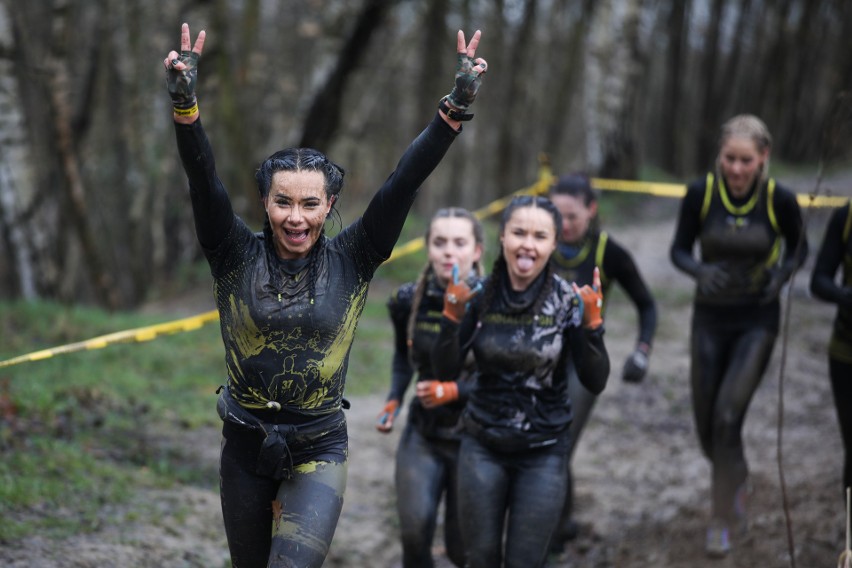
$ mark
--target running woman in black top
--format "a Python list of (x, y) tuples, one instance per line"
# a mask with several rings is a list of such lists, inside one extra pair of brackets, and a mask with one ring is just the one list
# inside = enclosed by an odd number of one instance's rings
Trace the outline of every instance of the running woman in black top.
[[(722, 126), (716, 171), (689, 185), (681, 207), (670, 255), (675, 266), (697, 280), (691, 334), (691, 384), (694, 415), (701, 447), (712, 466), (712, 518), (705, 547), (710, 556), (723, 556), (729, 552), (732, 527), (740, 534), (747, 528), (746, 506), (748, 470), (743, 448), (742, 429), (747, 409), (766, 369), (779, 331), (780, 311), (779, 292), (806, 256), (807, 248), (801, 214), (795, 195), (768, 178), (771, 137), (763, 121), (751, 115), (737, 115)], [(697, 240), (701, 257), (692, 253)]]
[[(657, 322), (657, 312), (655, 302), (630, 253), (599, 227), (597, 196), (587, 175), (576, 173), (559, 176), (550, 189), (550, 199), (561, 213), (562, 223), (559, 241), (552, 259), (557, 271), (565, 280), (583, 285), (591, 285), (595, 268), (599, 268), (603, 298), (607, 298), (612, 282), (618, 283), (635, 306), (638, 316), (638, 335), (635, 348), (625, 361), (622, 371), (622, 380), (633, 383), (641, 382), (646, 374)], [(572, 405), (573, 419), (570, 428), (572, 458), (597, 397), (585, 389), (572, 369), (569, 378), (568, 390)], [(568, 489), (561, 522), (551, 545), (554, 551), (562, 550), (565, 541), (576, 535), (577, 527), (572, 519), (573, 505), (573, 478), (569, 464)]]
[(233, 566), (246, 567), (320, 566), (326, 557), (340, 513), (347, 472), (348, 439), (342, 408), (347, 362), (353, 336), (375, 268), (390, 255), (419, 186), (442, 159), (476, 95), (486, 63), (474, 57), (480, 35), (478, 31), (467, 45), (461, 31), (457, 39), (459, 67), (453, 92), (441, 101), (439, 113), (404, 153), (397, 166), (358, 219), (331, 239), (322, 232), (342, 187), (343, 170), (315, 149), (291, 148), (277, 152), (263, 162), (255, 175), (266, 217), (263, 233), (254, 233), (236, 214), (216, 172), (212, 149), (202, 127), (194, 87), (206, 33), (201, 32), (191, 49), (189, 27), (182, 25), (180, 52), (171, 51), (164, 61), (169, 92), (172, 98), (178, 150), (188, 179), (197, 236), (211, 267), (229, 378), (218, 402), (224, 437), (220, 466), (220, 489), (225, 527)]
[(573, 286), (556, 274), (550, 261), (561, 225), (558, 209), (545, 197), (522, 196), (513, 199), (503, 214), (500, 230), (500, 252), (482, 293), (475, 296), (467, 309), (472, 293), (464, 281), (447, 286), (440, 334), (432, 353), (436, 376), (456, 376), (470, 348), (475, 356), (474, 386), (463, 415), (464, 428), (459, 455), (459, 514), (469, 568), (533, 568), (545, 565), (549, 543), (560, 517), (566, 489), (571, 408), (567, 390), (569, 360), (573, 363), (582, 382), (592, 393), (599, 394), (606, 385), (610, 363), (604, 346), (599, 277), (592, 286)]
[(397, 450), (395, 482), (403, 552), (402, 567), (407, 568), (433, 568), (432, 546), (442, 494), (445, 502), (444, 539), (448, 559), (461, 568), (465, 563), (457, 512), (457, 464), (460, 430), (460, 416), (472, 384), (468, 368), (455, 381), (450, 377), (435, 377), (432, 368), (432, 348), (438, 335), (445, 289), (455, 273), (465, 275), (469, 285), (475, 289), (481, 275), (480, 261), (483, 247), (483, 230), (479, 221), (465, 208), (445, 208), (435, 212), (425, 236), (428, 261), (416, 282), (407, 283), (394, 292), (388, 303), (395, 334), (391, 390), (376, 427), (381, 432), (390, 432), (413, 375), (417, 372), (416, 395), (409, 406), (408, 419)]
[[(828, 349), (830, 378), (845, 452), (843, 475), (844, 488), (852, 487), (852, 203), (833, 211), (827, 227), (812, 275), (810, 286), (812, 293), (817, 297), (837, 305), (837, 312)], [(840, 268), (840, 282), (835, 278)]]

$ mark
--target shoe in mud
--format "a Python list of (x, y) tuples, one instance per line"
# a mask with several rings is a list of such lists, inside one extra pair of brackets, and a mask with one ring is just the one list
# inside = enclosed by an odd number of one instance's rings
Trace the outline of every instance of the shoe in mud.
[(729, 531), (727, 527), (719, 524), (713, 524), (708, 529), (705, 550), (707, 555), (712, 558), (721, 558), (726, 556), (730, 551), (730, 544)]

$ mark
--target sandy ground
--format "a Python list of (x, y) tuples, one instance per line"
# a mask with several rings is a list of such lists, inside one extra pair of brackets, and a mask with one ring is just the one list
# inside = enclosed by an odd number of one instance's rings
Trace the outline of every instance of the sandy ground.
[[(749, 534), (735, 542), (734, 552), (725, 560), (706, 560), (702, 547), (708, 518), (710, 468), (699, 450), (692, 420), (687, 376), (691, 281), (674, 270), (667, 258), (673, 226), (673, 207), (666, 206), (652, 215), (654, 222), (642, 227), (628, 225), (609, 230), (614, 238), (630, 247), (652, 289), (659, 291), (660, 322), (649, 375), (641, 386), (621, 383), (619, 371), (635, 340), (635, 315), (623, 296), (610, 302), (606, 339), (615, 371), (593, 414), (576, 454), (577, 517), (582, 531), (561, 556), (551, 558), (550, 567), (685, 567), (834, 566), (845, 542), (845, 519), (841, 487), (842, 448), (827, 373), (826, 346), (835, 310), (809, 297), (807, 284), (814, 255), (791, 287), (792, 305), (786, 351), (779, 339), (769, 370), (752, 403), (744, 430), (753, 488), (749, 504), (751, 524)], [(226, 567), (227, 553), (215, 485), (220, 433), (211, 427), (171, 441), (185, 446), (187, 458), (210, 475), (210, 489), (183, 487), (139, 494), (130, 507), (152, 507), (163, 516), (157, 524), (139, 524), (127, 511), (116, 512), (124, 521), (60, 541), (32, 538), (0, 546), (0, 565), (14, 567)], [(354, 398), (348, 416), (351, 440), (351, 465), (345, 505), (326, 567), (398, 568), (400, 549), (394, 505), (393, 460), (400, 429), (385, 437), (373, 429), (373, 419), (382, 406), (383, 394)], [(811, 220), (813, 251), (821, 237), (825, 219), (818, 215)], [(439, 568), (448, 568), (439, 534), (434, 546)], [(783, 390), (783, 428), (779, 430), (779, 396)], [(783, 461), (779, 470), (778, 433), (782, 434)], [(780, 482), (782, 471), (786, 486), (786, 500)]]

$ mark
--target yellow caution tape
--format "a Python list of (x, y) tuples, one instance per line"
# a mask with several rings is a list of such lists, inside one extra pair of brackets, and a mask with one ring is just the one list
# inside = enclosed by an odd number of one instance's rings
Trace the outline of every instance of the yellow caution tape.
[[(48, 359), (56, 355), (85, 350), (99, 349), (113, 344), (150, 341), (162, 335), (195, 330), (206, 324), (219, 319), (218, 312), (214, 310), (191, 317), (161, 324), (118, 332), (79, 342), (34, 352), (0, 362), (0, 368), (26, 362)], [(685, 184), (646, 182), (623, 180), (591, 178), (592, 187), (596, 189), (637, 193), (662, 197), (679, 198), (686, 194)], [(472, 213), (480, 220), (500, 213), (515, 196), (522, 195), (546, 195), (554, 179), (554, 177), (546, 158), (542, 156), (538, 179), (534, 184), (516, 191), (509, 195), (496, 200)], [(812, 196), (808, 194), (797, 194), (797, 201), (801, 206), (812, 207), (838, 207), (846, 204), (849, 198), (833, 196)], [(394, 248), (387, 262), (391, 262), (420, 250), (425, 246), (424, 238), (419, 237)]]
[[(686, 185), (682, 184), (668, 183), (644, 182), (625, 180), (591, 178), (592, 187), (599, 190), (608, 190), (647, 194), (655, 196), (678, 198), (683, 197), (686, 192)], [(849, 201), (849, 197), (816, 195), (801, 193), (796, 195), (797, 201), (801, 207), (839, 207), (844, 205)]]
[(120, 343), (143, 342), (149, 341), (163, 335), (195, 330), (208, 323), (218, 320), (218, 313), (215, 309), (214, 310), (183, 319), (155, 325), (112, 333), (87, 340), (38, 351), (9, 359), (0, 362), (0, 368), (27, 362), (48, 359), (56, 355), (80, 351), (98, 349)]

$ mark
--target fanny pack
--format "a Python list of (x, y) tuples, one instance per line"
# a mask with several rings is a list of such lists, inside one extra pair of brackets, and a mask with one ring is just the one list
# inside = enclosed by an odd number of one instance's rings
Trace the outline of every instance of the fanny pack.
[(312, 439), (321, 434), (335, 429), (345, 423), (344, 412), (340, 411), (304, 424), (275, 424), (262, 421), (238, 403), (231, 395), (228, 386), (220, 387), (217, 403), (218, 416), (223, 420), (251, 430), (255, 430), (264, 436), (255, 467), (256, 474), (279, 480), (293, 479), (294, 467), (290, 444)]
[(505, 426), (486, 426), (477, 421), (469, 412), (464, 412), (462, 419), (465, 430), (486, 447), (494, 451), (512, 453), (542, 448), (554, 445), (559, 441), (564, 432), (552, 433), (545, 433), (525, 431)]

